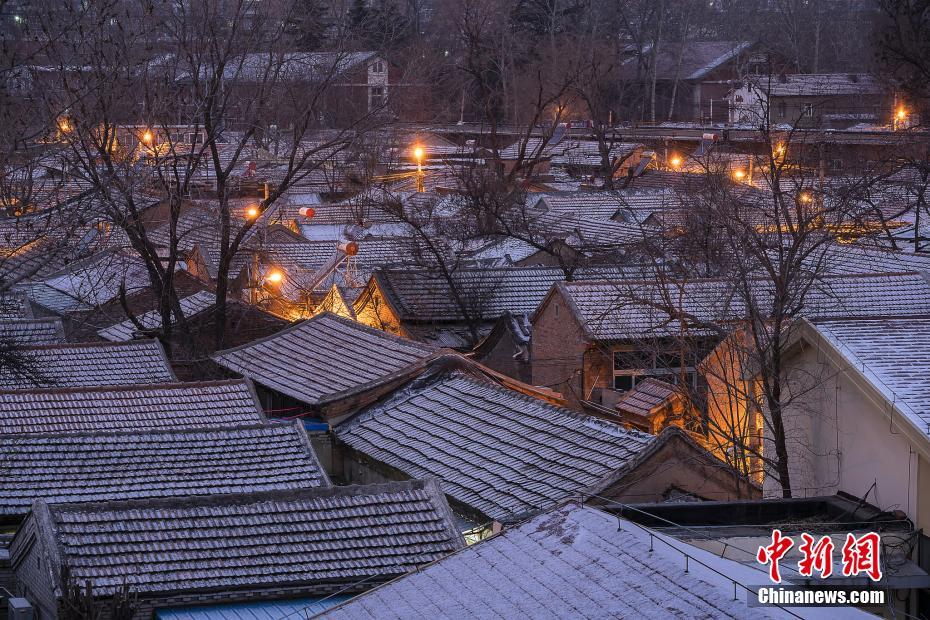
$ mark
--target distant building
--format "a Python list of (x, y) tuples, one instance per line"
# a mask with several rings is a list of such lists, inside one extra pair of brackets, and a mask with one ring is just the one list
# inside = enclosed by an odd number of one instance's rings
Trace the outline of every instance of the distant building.
[(856, 125), (891, 125), (896, 114), (894, 93), (891, 88), (870, 74), (781, 74), (768, 76), (756, 76), (746, 80), (729, 94), (731, 104), (729, 122), (757, 125), (761, 122), (803, 128), (844, 128)]
[(767, 57), (754, 51), (754, 43), (742, 41), (687, 41), (682, 44), (664, 41), (657, 54), (650, 44), (641, 49), (627, 49), (621, 72), (624, 88), (641, 92), (644, 105), (644, 120), (649, 118), (652, 79), (655, 78), (655, 108), (657, 121), (721, 122), (727, 120), (728, 104), (727, 96), (733, 82), (753, 73), (765, 73), (768, 69)]

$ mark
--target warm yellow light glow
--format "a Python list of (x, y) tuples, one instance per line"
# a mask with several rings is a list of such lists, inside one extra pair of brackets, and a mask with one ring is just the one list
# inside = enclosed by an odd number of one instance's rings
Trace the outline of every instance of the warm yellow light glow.
[(672, 167), (677, 168), (681, 166), (682, 162), (681, 158), (676, 156), (674, 156), (670, 159), (670, 163)]
[(280, 283), (283, 278), (283, 274), (277, 270), (273, 270), (268, 273), (266, 277), (266, 281), (275, 284)]
[(141, 140), (147, 144), (151, 143), (153, 140), (153, 135), (151, 131), (147, 130), (146, 130), (143, 135)]
[(253, 206), (249, 206), (246, 211), (246, 214), (249, 219), (253, 219), (255, 218), (259, 215), (259, 211), (257, 207)]
[(424, 155), (424, 150), (422, 147), (418, 146), (414, 148), (414, 155), (417, 160), (420, 161), (423, 159)]
[(901, 108), (897, 111), (896, 115), (899, 120), (903, 120), (907, 117), (907, 113), (905, 109)]
[(803, 192), (799, 194), (799, 198), (800, 202), (805, 203), (810, 203), (812, 200), (812, 196), (807, 192)]
[(738, 180), (742, 180), (745, 177), (746, 173), (742, 170), (735, 170), (733, 173), (733, 177)]
[(783, 144), (778, 144), (775, 149), (775, 153), (778, 155), (784, 154), (785, 148)]
[(67, 118), (63, 118), (58, 121), (58, 127), (61, 133), (70, 133), (72, 128), (70, 123)]

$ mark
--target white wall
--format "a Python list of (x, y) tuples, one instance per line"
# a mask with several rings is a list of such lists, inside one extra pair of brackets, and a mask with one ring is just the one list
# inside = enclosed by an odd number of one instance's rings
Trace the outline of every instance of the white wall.
[[(861, 497), (869, 491), (868, 502), (887, 510), (900, 509), (917, 523), (918, 456), (912, 452), (910, 440), (898, 428), (892, 428), (887, 407), (873, 398), (868, 391), (859, 386), (853, 370), (844, 370), (815, 346), (811, 346), (790, 360), (791, 368), (788, 383), (803, 387), (785, 413), (789, 439), (789, 459), (794, 494), (798, 497), (831, 494), (842, 491)], [(767, 496), (781, 495), (776, 480), (766, 478), (765, 491)]]

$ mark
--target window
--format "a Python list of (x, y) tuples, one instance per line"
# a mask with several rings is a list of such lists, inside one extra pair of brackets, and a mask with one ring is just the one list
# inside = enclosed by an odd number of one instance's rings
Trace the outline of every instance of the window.
[(786, 106), (785, 102), (779, 102), (777, 105), (778, 118), (784, 118), (786, 115)]
[(374, 63), (372, 70), (373, 73), (383, 73), (384, 71), (384, 64), (382, 61), (378, 61)]
[(614, 351), (613, 385), (615, 390), (626, 391), (633, 389), (639, 382), (649, 377), (653, 377), (663, 381), (678, 385), (683, 378), (685, 383), (692, 388), (697, 387), (698, 378), (694, 366), (693, 356), (686, 354), (686, 366), (681, 366), (681, 351), (662, 351), (657, 353), (626, 350)]
[(372, 87), (370, 90), (370, 109), (376, 109), (382, 107), (384, 103), (384, 91), (383, 87)]
[(803, 103), (803, 114), (805, 117), (812, 118), (814, 115), (814, 108), (813, 103)]

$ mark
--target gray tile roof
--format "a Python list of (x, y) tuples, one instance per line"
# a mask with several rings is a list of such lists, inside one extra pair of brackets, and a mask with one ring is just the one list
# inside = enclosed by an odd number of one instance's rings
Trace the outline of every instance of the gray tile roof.
[(0, 453), (4, 454), (4, 474), (0, 479), (0, 515), (15, 516), (25, 515), (33, 501), (40, 498), (56, 503), (156, 498), (249, 491), (298, 489), (329, 484), (300, 422), (284, 424), (165, 431), (8, 436), (0, 437)]
[[(560, 268), (544, 267), (501, 267), (481, 269), (463, 269), (455, 272), (454, 277), (459, 283), (458, 288), (467, 299), (471, 314), (493, 321), (507, 311), (516, 314), (533, 312), (554, 283), (564, 280), (564, 273)], [(417, 321), (461, 321), (463, 318), (445, 279), (435, 273), (415, 270), (385, 269), (376, 273), (377, 282), (402, 320)], [(617, 268), (579, 268), (573, 276), (580, 280), (624, 277), (624, 270)]]
[(18, 346), (30, 346), (62, 343), (66, 341), (62, 321), (56, 318), (48, 318), (46, 319), (14, 319), (0, 320), (0, 341), (10, 342)]
[(339, 440), (363, 454), (413, 477), (434, 476), (440, 478), (444, 492), (456, 501), (489, 518), (508, 522), (531, 510), (547, 507), (589, 486), (633, 458), (655, 438), (564, 409), (461, 371), (447, 371), (421, 377), (383, 402), (366, 409), (334, 429)]
[(926, 317), (861, 320), (819, 320), (814, 322), (817, 331), (843, 355), (855, 369), (863, 373), (876, 389), (908, 417), (921, 432), (930, 435), (930, 318)]
[[(540, 619), (587, 618), (786, 618), (790, 615), (776, 608), (748, 607), (745, 589), (738, 590), (738, 600), (734, 600), (734, 581), (745, 585), (760, 584), (766, 576), (755, 569), (659, 534), (652, 535), (644, 528), (597, 509), (572, 503), (535, 517), (496, 536), (470, 546), (431, 565), (327, 610), (321, 617), (328, 619), (378, 618), (385, 619), (529, 618)], [(681, 549), (692, 558), (686, 571)]]
[(214, 361), (224, 367), (245, 376), (262, 385), (309, 404), (315, 404), (329, 396), (376, 380), (402, 369), (430, 355), (433, 350), (428, 347), (329, 313), (323, 313), (280, 332), (236, 348), (219, 351), (213, 355)]
[(0, 369), (0, 389), (31, 389), (37, 387), (57, 387), (61, 388), (115, 385), (133, 385), (151, 383), (168, 383), (177, 381), (160, 344), (154, 340), (141, 340), (125, 343), (90, 343), (49, 345), (22, 349), (20, 353), (28, 366), (38, 374), (35, 378), (39, 384), (8, 369)]
[(92, 432), (130, 430), (151, 430), (261, 424), (266, 421), (249, 382), (245, 379), (210, 382), (131, 386), (111, 386), (84, 388), (0, 391), (0, 435), (19, 434)]
[[(675, 335), (679, 333), (679, 323), (654, 305), (667, 306), (670, 300), (675, 307), (696, 318), (706, 325), (738, 320), (746, 315), (741, 297), (735, 293), (733, 283), (721, 280), (693, 280), (679, 286), (670, 284), (666, 294), (655, 282), (631, 281), (558, 283), (558, 287), (570, 300), (573, 310), (590, 338), (594, 340), (614, 340)], [(799, 315), (811, 318), (846, 317), (909, 316), (930, 314), (930, 285), (925, 275), (913, 274), (884, 274), (825, 277), (815, 282), (807, 294)], [(766, 308), (770, 294), (767, 289), (768, 281), (760, 280), (756, 300), (760, 308)], [(690, 330), (692, 335), (709, 334), (699, 326)]]
[[(208, 291), (201, 291), (179, 300), (180, 306), (185, 317), (189, 319), (214, 306), (216, 302), (215, 294)], [(134, 336), (139, 330), (131, 320), (126, 320), (97, 331), (98, 335), (105, 340), (119, 342), (132, 340)], [(147, 329), (158, 329), (161, 325), (161, 316), (159, 311), (153, 310), (135, 317)]]
[(25, 319), (33, 317), (33, 313), (27, 298), (25, 295), (8, 292), (0, 295), (0, 319), (5, 320)]
[(49, 505), (38, 501), (32, 511), (40, 527), (40, 539), (60, 565), (69, 567), (77, 582), (93, 581), (95, 592), (109, 594), (124, 584), (140, 595), (164, 596), (205, 590), (226, 592), (315, 587), (331, 591), (341, 586), (353, 593), (410, 571), (458, 549), (464, 544), (436, 481), (426, 480), (363, 486), (336, 487), (274, 492), (213, 495), (209, 497), (70, 505)]
[(650, 377), (637, 382), (636, 386), (622, 395), (616, 404), (617, 409), (641, 416), (649, 416), (653, 409), (666, 403), (678, 393), (678, 389), (675, 385)]

